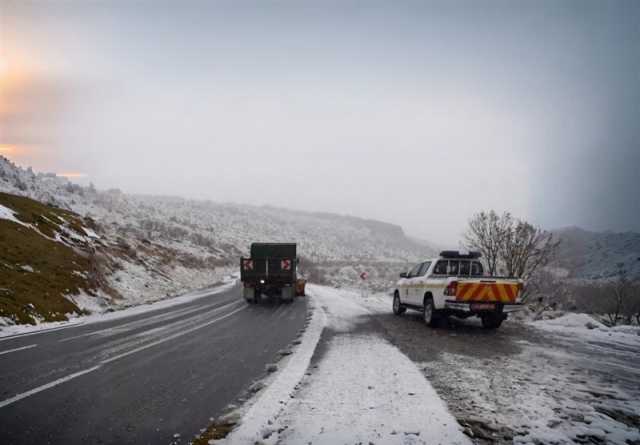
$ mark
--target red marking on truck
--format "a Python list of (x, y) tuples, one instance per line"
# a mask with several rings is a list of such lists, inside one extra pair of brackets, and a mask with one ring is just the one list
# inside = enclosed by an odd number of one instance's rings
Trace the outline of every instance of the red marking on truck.
[(515, 303), (521, 286), (517, 284), (493, 282), (487, 283), (481, 282), (479, 283), (459, 283), (457, 287), (456, 298), (459, 301), (479, 301), (494, 302)]
[(243, 266), (244, 270), (253, 270), (253, 261), (249, 259), (245, 259), (244, 261), (243, 259)]
[(284, 270), (290, 270), (291, 268), (291, 260), (287, 259), (282, 259), (281, 262), (281, 269)]

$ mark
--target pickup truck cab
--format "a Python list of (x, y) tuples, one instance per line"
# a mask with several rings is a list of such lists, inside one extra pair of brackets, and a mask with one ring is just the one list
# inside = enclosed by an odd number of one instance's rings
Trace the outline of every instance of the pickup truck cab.
[(485, 328), (496, 329), (507, 317), (508, 313), (522, 309), (520, 298), (523, 283), (521, 279), (506, 277), (485, 277), (479, 251), (461, 255), (458, 251), (443, 251), (438, 258), (431, 259), (417, 264), (407, 272), (400, 274), (400, 279), (396, 284), (393, 295), (393, 312), (397, 315), (402, 315), (408, 308), (422, 312), (425, 322), (431, 326), (440, 318), (452, 315), (461, 318), (476, 316), (480, 317)]

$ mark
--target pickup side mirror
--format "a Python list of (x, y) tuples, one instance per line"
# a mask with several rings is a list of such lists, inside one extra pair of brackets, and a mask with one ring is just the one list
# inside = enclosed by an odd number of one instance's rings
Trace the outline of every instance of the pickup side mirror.
[(399, 274), (400, 278), (407, 278), (407, 272), (403, 272)]

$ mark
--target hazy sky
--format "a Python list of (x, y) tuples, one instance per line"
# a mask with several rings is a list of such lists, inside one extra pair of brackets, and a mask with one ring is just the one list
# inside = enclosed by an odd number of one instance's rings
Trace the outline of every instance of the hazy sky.
[(99, 188), (118, 187), (129, 192), (162, 194), (343, 213), (400, 223), (410, 234), (442, 244), (456, 243), (472, 213), (482, 209), (507, 210), (549, 228), (576, 224), (591, 229), (640, 230), (640, 1), (329, 2), (55, 1), (0, 0), (0, 151), (20, 164), (40, 170), (83, 174)]

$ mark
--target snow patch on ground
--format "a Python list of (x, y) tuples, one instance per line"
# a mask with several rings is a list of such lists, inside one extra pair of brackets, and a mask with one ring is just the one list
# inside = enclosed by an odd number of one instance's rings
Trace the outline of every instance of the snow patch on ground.
[(99, 314), (103, 312), (108, 308), (110, 304), (110, 300), (100, 295), (89, 295), (84, 292), (74, 295), (67, 295), (66, 298), (77, 306), (82, 310), (87, 311), (92, 314)]
[(463, 425), (468, 424), (477, 439), (494, 443), (536, 444), (607, 443), (622, 445), (640, 440), (638, 421), (640, 388), (632, 389), (640, 374), (632, 368), (626, 370), (624, 379), (613, 378), (610, 373), (613, 359), (604, 355), (600, 361), (588, 351), (563, 352), (524, 343), (522, 353), (502, 361), (479, 359), (471, 356), (443, 353), (438, 361), (422, 363), (423, 368), (440, 389), (450, 394), (449, 402)]
[(587, 314), (581, 313), (569, 313), (560, 317), (547, 320), (541, 320), (534, 322), (534, 326), (550, 328), (561, 328), (559, 329), (568, 328), (573, 329), (577, 328), (581, 330), (591, 327), (591, 329), (596, 328), (602, 328), (606, 329), (606, 326)]
[(30, 225), (25, 223), (21, 221), (15, 216), (16, 212), (2, 205), (0, 205), (0, 219), (8, 220), (10, 221), (26, 227), (31, 227)]
[(336, 331), (343, 332), (348, 332), (358, 321), (358, 317), (365, 316), (370, 313), (358, 300), (362, 298), (356, 292), (347, 290), (340, 290), (328, 287), (309, 284), (306, 286), (308, 294), (313, 296), (317, 304), (321, 305), (322, 309), (327, 313), (328, 327)]
[(638, 327), (624, 326), (609, 328), (603, 324), (586, 314), (574, 313), (570, 313), (554, 319), (530, 322), (530, 325), (536, 328), (586, 342), (614, 343), (631, 346), (640, 346), (640, 339)]
[(341, 443), (430, 444), (440, 443), (453, 444), (470, 443), (455, 419), (448, 411), (445, 405), (412, 361), (393, 346), (379, 337), (353, 335), (339, 335), (329, 343), (329, 350), (297, 396), (289, 405), (286, 414), (279, 419), (278, 429), (283, 429), (281, 436), (282, 443), (307, 443), (331, 445)]
[[(363, 307), (363, 296), (354, 292), (313, 285), (309, 285), (306, 290), (314, 309), (313, 317), (300, 346), (275, 380), (246, 412), (240, 425), (222, 444), (258, 443), (262, 444), (293, 443), (332, 444), (347, 443), (423, 444), (430, 443), (465, 444), (470, 442), (433, 388), (413, 362), (396, 348), (380, 337), (372, 335), (365, 336), (348, 333), (362, 318), (381, 308), (384, 298), (373, 299), (371, 308)], [(324, 327), (328, 328), (332, 335), (326, 354), (322, 356), (317, 366), (307, 369)]]

